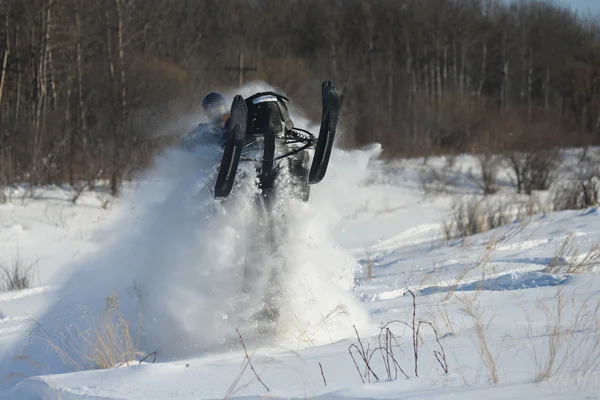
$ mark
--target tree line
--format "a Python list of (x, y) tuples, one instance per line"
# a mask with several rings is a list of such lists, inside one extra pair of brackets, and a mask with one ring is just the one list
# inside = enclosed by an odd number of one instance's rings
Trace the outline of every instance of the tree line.
[(199, 116), (199, 104), (207, 91), (235, 89), (238, 74), (225, 67), (235, 65), (239, 54), (257, 70), (247, 72), (246, 80), (261, 80), (286, 92), (312, 119), (318, 119), (320, 108), (319, 83), (329, 78), (342, 90), (342, 145), (353, 146), (379, 141), (388, 156), (410, 156), (449, 152), (535, 151), (558, 146), (598, 144), (600, 127), (600, 23), (547, 1), (455, 0), (140, 0), (0, 0), (0, 184), (85, 183), (91, 187), (97, 179), (109, 179), (113, 193), (117, 193), (122, 180), (149, 163), (155, 153), (187, 131)]

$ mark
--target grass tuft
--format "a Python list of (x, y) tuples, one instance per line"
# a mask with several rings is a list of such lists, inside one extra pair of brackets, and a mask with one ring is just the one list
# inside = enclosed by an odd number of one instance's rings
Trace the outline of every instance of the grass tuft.
[(482, 313), (474, 305), (473, 300), (464, 298), (460, 300), (464, 304), (463, 312), (470, 317), (474, 325), (477, 342), (477, 348), (487, 371), (491, 381), (496, 385), (499, 381), (498, 370), (496, 360), (492, 353), (487, 340), (486, 333), (487, 326), (484, 323)]
[(34, 268), (37, 262), (28, 265), (24, 263), (22, 259), (17, 255), (16, 259), (12, 263), (11, 267), (8, 267), (0, 263), (0, 292), (7, 291), (22, 290), (32, 288), (35, 274)]
[(554, 274), (564, 273), (573, 274), (581, 274), (591, 272), (594, 267), (600, 265), (600, 242), (591, 246), (588, 252), (581, 256), (575, 247), (574, 234), (568, 234), (557, 248), (553, 257), (543, 272)]
[(38, 329), (43, 333), (45, 342), (60, 358), (63, 362), (75, 371), (79, 371), (91, 369), (110, 369), (136, 361), (145, 354), (139, 350), (140, 329), (134, 335), (128, 321), (120, 310), (120, 303), (117, 295), (113, 293), (106, 298), (104, 310), (93, 318), (91, 326), (83, 330), (79, 327), (58, 319), (58, 327), (56, 335), (52, 335), (38, 324)]

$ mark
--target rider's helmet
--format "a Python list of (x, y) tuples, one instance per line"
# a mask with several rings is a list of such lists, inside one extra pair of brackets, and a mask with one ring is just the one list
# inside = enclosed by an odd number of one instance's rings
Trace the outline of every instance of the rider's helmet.
[(224, 118), (227, 113), (227, 107), (225, 99), (221, 94), (215, 92), (211, 92), (205, 96), (202, 102), (202, 107), (205, 114), (211, 123), (217, 125), (222, 123)]

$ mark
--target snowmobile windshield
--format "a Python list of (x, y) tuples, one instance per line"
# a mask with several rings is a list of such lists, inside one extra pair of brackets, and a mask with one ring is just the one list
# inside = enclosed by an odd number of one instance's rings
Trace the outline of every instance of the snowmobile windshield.
[(254, 104), (258, 104), (264, 102), (277, 102), (278, 100), (278, 98), (276, 96), (272, 95), (263, 95), (256, 98), (252, 99), (252, 103)]

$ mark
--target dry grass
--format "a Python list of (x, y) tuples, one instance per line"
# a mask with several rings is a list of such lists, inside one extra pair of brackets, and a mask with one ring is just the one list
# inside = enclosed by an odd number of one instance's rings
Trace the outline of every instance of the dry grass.
[(91, 369), (110, 369), (134, 361), (145, 354), (138, 350), (140, 334), (139, 328), (135, 335), (131, 330), (130, 324), (120, 310), (119, 298), (114, 294), (107, 296), (104, 311), (94, 317), (90, 327), (83, 330), (76, 326), (59, 321), (59, 327), (55, 336), (51, 335), (40, 326), (37, 327), (43, 332), (45, 341), (52, 350), (56, 352), (64, 363), (76, 371)]
[(530, 196), (525, 200), (517, 198), (491, 199), (486, 198), (482, 199), (475, 197), (468, 199), (455, 199), (452, 204), (449, 220), (442, 224), (442, 236), (447, 241), (470, 236), (504, 226), (512, 223), (518, 219), (521, 228), (528, 223), (532, 215), (549, 211), (535, 196)]
[(562, 293), (562, 288), (559, 287), (558, 292), (556, 297), (557, 301), (555, 308), (549, 309), (541, 304), (548, 321), (553, 321), (548, 326), (547, 339), (548, 337), (548, 353), (544, 362), (536, 362), (537, 371), (536, 372), (535, 381), (538, 382), (548, 379), (553, 376), (554, 367), (556, 362), (556, 358), (562, 343), (562, 336), (561, 331), (562, 317), (564, 309), (564, 301)]
[(450, 193), (454, 190), (458, 183), (458, 172), (455, 163), (457, 158), (450, 156), (446, 156), (445, 160), (445, 164), (443, 168), (425, 165), (419, 170), (419, 185), (421, 189), (426, 197), (432, 196), (436, 196)]
[(571, 341), (571, 345), (568, 353), (567, 362), (572, 366), (573, 370), (585, 377), (597, 372), (600, 368), (600, 301), (594, 293), (587, 298), (574, 316), (573, 320), (577, 322), (568, 331), (569, 335), (577, 338)]
[[(444, 326), (451, 335), (454, 336), (456, 335), (455, 322), (448, 312), (448, 301), (445, 300), (441, 301), (430, 301), (431, 296), (427, 296), (426, 303), (428, 314), (428, 318), (434, 326), (438, 326), (439, 327)], [(441, 318), (442, 324), (438, 323)]]
[(250, 381), (244, 384), (245, 385), (240, 385), (240, 382), (250, 364), (250, 357), (244, 357), (242, 364), (238, 373), (232, 382), (225, 395), (223, 399), (228, 399), (235, 395), (240, 391), (248, 387), (251, 383)]
[(508, 203), (499, 202), (491, 205), (490, 201), (474, 199), (452, 203), (451, 219), (443, 225), (443, 229), (444, 237), (448, 240), (470, 236), (509, 224), (514, 220), (514, 213), (510, 212)]
[(17, 253), (17, 257), (13, 260), (12, 265), (8, 267), (0, 263), (0, 292), (6, 291), (23, 290), (32, 287), (35, 277), (35, 267), (37, 263), (25, 264)]
[(495, 384), (499, 383), (499, 378), (496, 357), (494, 357), (491, 351), (486, 337), (487, 325), (483, 321), (483, 316), (477, 307), (474, 306), (474, 301), (471, 299), (462, 298), (460, 300), (463, 305), (462, 311), (468, 316), (470, 317), (473, 323), (477, 340), (477, 348), (482, 359), (484, 365), (488, 373), (490, 380)]
[(588, 251), (581, 257), (575, 245), (575, 236), (569, 233), (556, 249), (552, 259), (543, 271), (554, 274), (562, 273), (575, 274), (581, 274), (591, 272), (592, 269), (600, 264), (600, 243), (593, 244)]
[(89, 359), (93, 364), (102, 369), (110, 368), (127, 361), (133, 360), (144, 354), (137, 350), (139, 342), (139, 330), (137, 335), (133, 337), (129, 323), (120, 311), (118, 297), (113, 294), (107, 298), (104, 313), (97, 317), (97, 330), (90, 334), (88, 342), (90, 350)]
[(445, 296), (443, 300), (445, 302), (449, 300), (454, 294), (457, 286), (461, 284), (464, 280), (465, 277), (472, 268), (468, 266), (465, 266), (464, 268), (459, 271), (455, 277), (452, 285), (451, 285), (449, 290), (447, 291)]
[[(522, 308), (527, 321), (527, 339), (526, 350), (531, 356), (535, 364), (535, 381), (539, 382), (552, 379), (561, 380), (567, 377), (585, 377), (597, 372), (600, 367), (600, 302), (594, 294), (590, 295), (581, 302), (581, 298), (575, 294), (568, 296), (565, 292), (565, 286), (558, 286), (553, 303), (547, 304), (545, 299), (541, 298), (537, 300), (531, 312), (522, 304)], [(545, 340), (541, 347), (537, 342), (541, 339)], [(541, 331), (535, 328), (541, 326)], [(541, 324), (537, 320), (545, 322)]]
[(293, 307), (285, 296), (282, 297), (284, 307), (290, 316), (292, 326), (280, 326), (280, 328), (289, 331), (295, 338), (300, 345), (312, 347), (316, 347), (315, 337), (319, 334), (324, 331), (329, 338), (330, 342), (334, 342), (329, 328), (333, 326), (339, 326), (341, 319), (349, 315), (347, 308), (344, 304), (339, 304), (335, 307), (325, 313), (323, 312), (309, 286), (309, 292), (312, 304), (316, 307), (320, 315), (320, 320), (318, 324), (310, 329), (305, 326), (299, 316), (293, 311)]
[[(495, 236), (493, 236), (486, 246), (484, 251), (474, 266), (467, 265), (458, 272), (453, 281), (443, 300), (445, 302), (449, 301), (455, 293), (458, 286), (465, 281), (465, 277), (470, 271), (481, 270), (482, 274), (481, 281), (484, 281), (488, 269), (493, 260), (493, 254), (499, 242)], [(475, 293), (475, 299), (479, 296), (482, 290), (481, 285)]]

